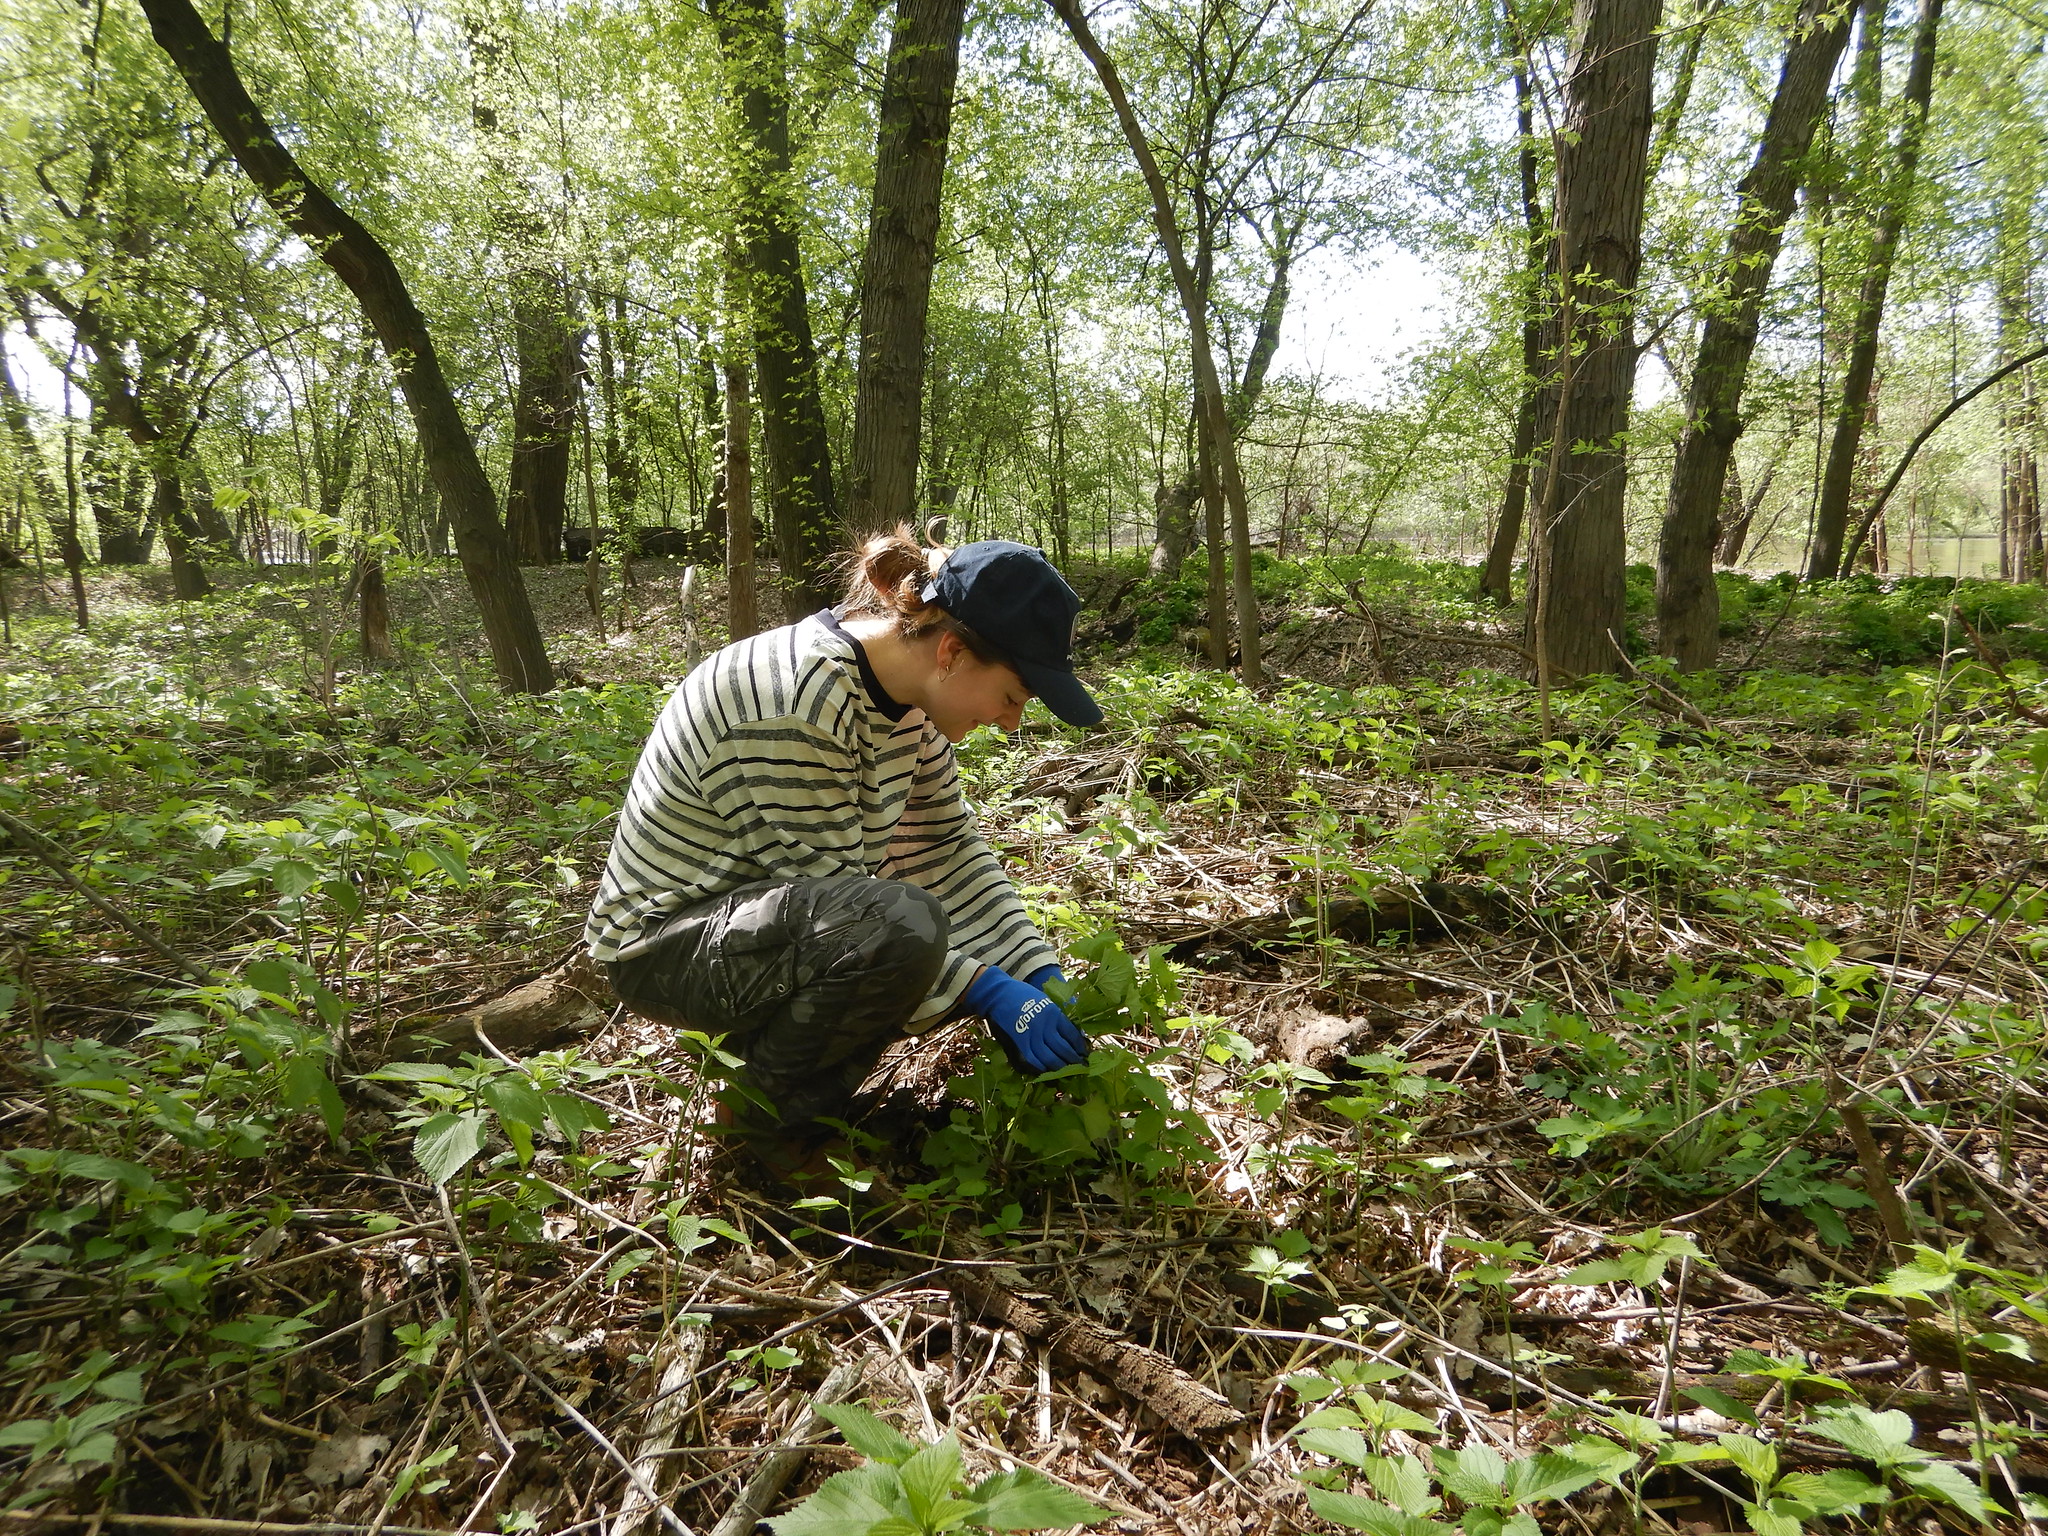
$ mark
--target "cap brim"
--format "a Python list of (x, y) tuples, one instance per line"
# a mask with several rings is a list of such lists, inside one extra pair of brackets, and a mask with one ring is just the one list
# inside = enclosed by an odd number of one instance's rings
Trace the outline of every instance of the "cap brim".
[(1011, 665), (1056, 716), (1070, 725), (1088, 727), (1100, 724), (1104, 717), (1102, 710), (1072, 673), (1027, 663), (1012, 661)]

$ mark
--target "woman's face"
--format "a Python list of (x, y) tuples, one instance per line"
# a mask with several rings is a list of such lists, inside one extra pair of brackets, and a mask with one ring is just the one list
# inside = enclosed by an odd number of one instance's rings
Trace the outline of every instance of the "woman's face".
[(1024, 704), (1035, 695), (1028, 685), (1007, 664), (982, 662), (964, 647), (955, 635), (948, 633), (939, 636), (935, 675), (926, 691), (925, 714), (948, 741), (957, 743), (979, 727), (992, 724), (1009, 733), (1018, 729)]

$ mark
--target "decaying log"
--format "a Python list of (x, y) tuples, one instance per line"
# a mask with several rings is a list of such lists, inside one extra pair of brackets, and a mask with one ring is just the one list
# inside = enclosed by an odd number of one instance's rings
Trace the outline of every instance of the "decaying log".
[(804, 1447), (828, 1427), (817, 1408), (851, 1399), (859, 1392), (869, 1361), (866, 1355), (836, 1366), (789, 1428), (744, 1485), (733, 1506), (711, 1531), (710, 1536), (750, 1536), (772, 1503), (810, 1455)]
[(501, 1051), (515, 1056), (589, 1036), (602, 1028), (615, 1001), (606, 982), (588, 956), (580, 950), (570, 961), (493, 999), (400, 1036), (397, 1051), (408, 1059), (452, 1060), (467, 1052), (484, 1051), (479, 1033)]
[[(2032, 1359), (1967, 1345), (1947, 1324), (1932, 1318), (1907, 1320), (1904, 1330), (1912, 1356), (1920, 1364), (1940, 1371), (1965, 1372), (1976, 1382), (2012, 1384), (2048, 1391), (2048, 1343), (2030, 1329), (2027, 1341), (2037, 1355)], [(2009, 1333), (2018, 1331), (2010, 1322), (1996, 1325)]]
[(948, 1283), (972, 1313), (1049, 1346), (1055, 1356), (1092, 1371), (1189, 1438), (1234, 1428), (1246, 1421), (1244, 1414), (1217, 1392), (1195, 1379), (1165, 1356), (1086, 1319), (1059, 1312), (1044, 1296), (1021, 1296), (973, 1271), (950, 1275)]
[[(666, 1454), (677, 1442), (678, 1433), (696, 1402), (695, 1377), (711, 1330), (704, 1326), (671, 1326), (657, 1347), (658, 1385), (632, 1458), (641, 1483), (663, 1500), (679, 1474), (680, 1464)], [(663, 1528), (658, 1507), (641, 1494), (639, 1483), (629, 1480), (623, 1503), (610, 1528), (610, 1536), (651, 1536)]]

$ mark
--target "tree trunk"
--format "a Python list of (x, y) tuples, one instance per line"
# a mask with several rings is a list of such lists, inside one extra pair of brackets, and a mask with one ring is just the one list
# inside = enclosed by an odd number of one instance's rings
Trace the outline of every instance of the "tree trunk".
[(1625, 628), (1625, 443), (1635, 366), (1633, 308), (1640, 263), (1646, 161), (1661, 0), (1578, 0), (1575, 19), (1576, 44), (1566, 72), (1563, 132), (1557, 145), (1562, 339), (1569, 356), (1536, 525), (1541, 581), (1528, 626), (1541, 673), (1557, 670), (1579, 675), (1618, 671), (1626, 664), (1618, 648)]
[(364, 553), (359, 566), (356, 582), (359, 610), (359, 638), (360, 654), (365, 661), (378, 662), (389, 661), (393, 655), (389, 635), (389, 614), (388, 593), (381, 553), (371, 550)]
[(1893, 171), (1884, 185), (1856, 309), (1851, 342), (1817, 509), (1808, 579), (1829, 579), (1839, 572), (1876, 365), (1879, 335), (1898, 246), (1914, 193), (1918, 161), (1931, 98), (1942, 0), (1920, 0), (1911, 59), (1902, 99), (1904, 112)]
[[(1290, 227), (1283, 219), (1276, 222), (1272, 252), (1273, 264), (1254, 339), (1242, 373), (1230, 397), (1229, 412), (1235, 436), (1241, 438), (1255, 414), (1280, 338), (1291, 293), (1291, 262), (1303, 222), (1300, 218)], [(1153, 577), (1176, 578), (1196, 541), (1192, 507), (1203, 492), (1199, 461), (1192, 457), (1185, 472), (1171, 488), (1163, 484), (1155, 489), (1155, 537), (1147, 568)], [(1199, 407), (1189, 429), (1191, 441), (1198, 441)]]
[(861, 290), (859, 355), (847, 521), (857, 535), (912, 519), (916, 508), (929, 299), (940, 225), (940, 204), (964, 15), (964, 0), (899, 0), (879, 111), (875, 180)]
[[(1048, 0), (1098, 76), (1150, 193), (1154, 222), (1188, 323), (1198, 403), (1230, 514), (1241, 680), (1250, 688), (1262, 682), (1261, 629), (1251, 577), (1248, 503), (1227, 402), (1212, 350), (1206, 299), (1186, 256), (1171, 194), (1143, 129), (1114, 66), (1081, 11), (1078, 0)], [(1211, 611), (1212, 632), (1222, 624), (1222, 614)]]
[(1720, 606), (1713, 559), (1733, 450), (1744, 426), (1740, 404), (1758, 335), (1762, 304), (1848, 32), (1847, 11), (1829, 16), (1826, 0), (1805, 0), (1793, 25), (1776, 90), (1752, 165), (1737, 189), (1734, 227), (1716, 284), (1704, 301), (1706, 318), (1691, 378), (1685, 426), (1676, 456), (1659, 544), (1657, 586), (1659, 649), (1686, 672), (1714, 667), (1718, 657)]
[(769, 501), (788, 621), (795, 621), (830, 601), (829, 558), (839, 537), (839, 518), (800, 248), (789, 134), (789, 90), (782, 0), (709, 0), (738, 120), (736, 217), (751, 296), (753, 341), (768, 473)]
[(181, 600), (198, 600), (211, 596), (213, 588), (197, 555), (202, 534), (188, 507), (180, 466), (162, 455), (154, 473), (154, 490), (151, 513), (152, 520), (161, 530), (167, 550), (174, 595)]
[(554, 684), (544, 644), (498, 517), (495, 497), (442, 371), (431, 333), (387, 251), (368, 231), (329, 197), (287, 151), (240, 81), (229, 52), (210, 32), (189, 0), (141, 0), (155, 37), (178, 68), (234, 156), (284, 223), (317, 252), (357, 297), (391, 362), (410, 409), (424, 456), (437, 486), (501, 682), (518, 691), (545, 692)]
[(1512, 441), (1507, 482), (1478, 585), (1479, 595), (1503, 607), (1512, 599), (1513, 564), (1524, 518), (1539, 429), (1556, 415), (1554, 371), (1544, 357), (1544, 317), (1549, 304), (1544, 275), (1550, 245), (1538, 189), (1538, 160), (1534, 129), (1534, 92), (1526, 61), (1514, 70), (1519, 139), (1518, 164), (1524, 224), (1524, 315), (1521, 331), (1523, 390)]
[(142, 468), (112, 451), (95, 429), (87, 439), (83, 454), (87, 489), (99, 535), (99, 560), (102, 565), (144, 565), (149, 561), (153, 540), (145, 537), (145, 511), (141, 500)]
[(728, 591), (728, 637), (735, 641), (757, 633), (760, 628), (756, 589), (751, 453), (751, 383), (745, 362), (735, 359), (724, 370), (723, 478), (725, 487), (726, 523), (725, 553)]
[(641, 481), (638, 356), (635, 332), (628, 322), (624, 294), (613, 295), (611, 319), (607, 319), (601, 295), (593, 294), (605, 425), (604, 450), (608, 491), (616, 527), (628, 536), (636, 526)]
[(1148, 560), (1148, 571), (1153, 577), (1168, 579), (1177, 577), (1195, 541), (1193, 506), (1199, 494), (1198, 474), (1184, 474), (1171, 486), (1162, 482), (1155, 487), (1154, 544)]
[(4, 410), (5, 424), (23, 468), (34, 483), (44, 509), (45, 520), (57, 539), (59, 556), (69, 576), (73, 591), (76, 627), (83, 633), (90, 625), (83, 571), (86, 556), (79, 536), (78, 489), (74, 440), (68, 429), (65, 442), (66, 486), (60, 494), (33, 431), (26, 402), (14, 382), (4, 354), (0, 349), (0, 410)]
[(505, 511), (507, 533), (515, 561), (521, 564), (554, 564), (562, 558), (567, 520), (566, 500), (576, 408), (577, 350), (568, 319), (564, 286), (554, 274), (530, 271), (514, 275), (514, 323), (518, 373), (512, 420), (512, 445)]
[(1220, 670), (1229, 667), (1231, 628), (1229, 617), (1230, 590), (1227, 557), (1227, 517), (1215, 446), (1206, 417), (1198, 415), (1196, 425), (1198, 482), (1204, 511), (1204, 540), (1207, 559), (1206, 654), (1209, 663)]

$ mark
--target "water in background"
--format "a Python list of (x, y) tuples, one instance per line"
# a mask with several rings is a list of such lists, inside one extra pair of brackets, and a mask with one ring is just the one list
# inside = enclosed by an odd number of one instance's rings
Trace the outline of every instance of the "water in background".
[[(1904, 539), (1893, 539), (1887, 575), (1936, 575), (1998, 578), (2000, 563), (2000, 540), (1996, 533), (1916, 538), (1909, 549)], [(1743, 560), (1741, 569), (1753, 575), (1770, 575), (1780, 571), (1801, 569), (1802, 547), (1789, 543), (1783, 546), (1771, 545)]]

